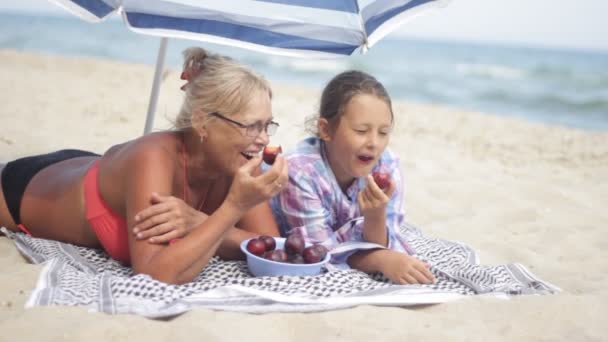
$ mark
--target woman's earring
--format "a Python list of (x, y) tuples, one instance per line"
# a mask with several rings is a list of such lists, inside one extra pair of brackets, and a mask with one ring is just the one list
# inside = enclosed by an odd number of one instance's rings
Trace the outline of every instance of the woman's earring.
[(201, 139), (200, 138), (201, 143), (204, 143), (205, 137), (206, 136), (202, 136), (200, 137)]

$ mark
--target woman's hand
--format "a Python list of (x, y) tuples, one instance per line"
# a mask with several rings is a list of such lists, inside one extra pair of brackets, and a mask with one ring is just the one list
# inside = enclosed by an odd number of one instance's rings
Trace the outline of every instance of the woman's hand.
[(429, 265), (421, 261), (414, 257), (401, 252), (390, 250), (386, 250), (386, 254), (383, 258), (380, 268), (381, 272), (394, 283), (399, 284), (428, 284), (435, 283), (435, 278), (429, 269)]
[(207, 215), (191, 207), (181, 199), (171, 196), (162, 196), (156, 193), (152, 193), (151, 198), (152, 205), (135, 215), (135, 224), (133, 232), (139, 240), (147, 239), (152, 243), (167, 243), (174, 239), (180, 238), (186, 235), (195, 227), (199, 225), (206, 220)]
[(287, 167), (287, 163), (282, 156), (278, 156), (270, 169), (261, 175), (256, 175), (256, 170), (258, 170), (262, 160), (260, 157), (254, 157), (241, 167), (236, 173), (226, 199), (226, 201), (237, 208), (243, 213), (262, 202), (267, 201), (282, 190), (287, 183), (288, 178)]
[(392, 180), (389, 187), (384, 191), (376, 184), (371, 175), (367, 175), (367, 183), (364, 189), (359, 192), (357, 196), (359, 207), (362, 214), (366, 220), (382, 217), (386, 214), (386, 208), (391, 196), (395, 189), (395, 184)]

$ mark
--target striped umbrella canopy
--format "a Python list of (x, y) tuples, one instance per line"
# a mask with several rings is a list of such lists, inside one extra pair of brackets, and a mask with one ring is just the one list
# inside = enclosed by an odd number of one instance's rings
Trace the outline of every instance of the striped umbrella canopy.
[(146, 125), (144, 133), (149, 132), (152, 126), (168, 38), (181, 38), (234, 46), (280, 55), (314, 58), (351, 55), (356, 51), (364, 52), (382, 38), (407, 20), (427, 9), (444, 5), (451, 0), (49, 0), (81, 18), (93, 22), (99, 22), (115, 13), (121, 14), (127, 27), (135, 32), (162, 37), (159, 52)]

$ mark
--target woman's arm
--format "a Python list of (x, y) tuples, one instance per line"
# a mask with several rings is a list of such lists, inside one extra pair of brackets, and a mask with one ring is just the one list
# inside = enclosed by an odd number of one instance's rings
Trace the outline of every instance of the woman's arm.
[[(151, 197), (151, 205), (136, 215), (137, 225), (133, 228), (138, 239), (147, 239), (151, 243), (164, 244), (174, 240), (182, 238), (207, 219), (208, 215), (191, 207), (182, 200), (173, 196), (163, 196), (153, 193)], [(256, 206), (245, 213), (234, 228), (230, 229), (216, 253), (224, 259), (233, 259), (242, 260), (244, 256), (240, 249), (240, 244), (243, 240), (262, 235), (279, 236), (279, 230), (268, 201)]]
[(230, 229), (218, 249), (217, 253), (221, 258), (229, 260), (242, 260), (245, 256), (240, 249), (240, 243), (244, 240), (262, 235), (275, 236), (280, 236), (278, 227), (275, 220), (270, 206), (268, 202), (264, 202), (249, 210), (237, 224), (237, 227)]
[(207, 263), (219, 245), (220, 241), (228, 230), (235, 224), (243, 213), (229, 203), (224, 202), (219, 208), (200, 225), (204, 229), (196, 229), (185, 238), (176, 243), (168, 245), (159, 245), (151, 244), (144, 240), (137, 240), (131, 230), (135, 224), (134, 215), (150, 205), (149, 200), (151, 192), (156, 192), (162, 195), (172, 195), (172, 187), (175, 164), (170, 153), (161, 149), (149, 147), (143, 145), (135, 146), (127, 167), (126, 210), (130, 251), (131, 255), (131, 264), (135, 273), (142, 273), (147, 274), (158, 280), (170, 283), (181, 283), (189, 281), (194, 277), (188, 270), (196, 269), (201, 270)]
[(276, 168), (258, 177), (252, 177), (251, 174), (261, 161), (256, 157), (239, 169), (227, 197), (216, 211), (184, 238), (172, 244), (166, 245), (151, 244), (146, 240), (138, 240), (132, 232), (135, 223), (134, 216), (149, 205), (149, 196), (153, 191), (163, 195), (172, 195), (172, 183), (175, 163), (170, 153), (157, 148), (141, 146), (139, 151), (132, 151), (133, 155), (127, 168), (126, 211), (129, 230), (129, 242), (131, 254), (131, 263), (135, 272), (147, 274), (156, 279), (169, 283), (182, 283), (190, 281), (206, 266), (209, 260), (216, 252), (221, 242), (230, 230), (247, 211), (258, 203), (265, 201), (277, 191), (273, 184), (286, 178), (286, 170), (281, 169), (285, 164), (281, 157), (275, 163)]

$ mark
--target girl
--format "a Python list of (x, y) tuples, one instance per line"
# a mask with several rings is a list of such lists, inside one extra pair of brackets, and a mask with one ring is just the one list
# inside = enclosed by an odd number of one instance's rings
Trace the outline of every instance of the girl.
[[(321, 97), (320, 114), (312, 131), (315, 136), (300, 142), (293, 151), (285, 156), (289, 166), (289, 181), (284, 190), (270, 201), (283, 235), (300, 234), (309, 242), (325, 244), (337, 258), (332, 258), (332, 263), (347, 265), (365, 272), (381, 272), (394, 283), (405, 284), (430, 283), (435, 280), (426, 264), (411, 256), (412, 251), (397, 232), (404, 219), (402, 186), (398, 158), (387, 149), (394, 119), (390, 97), (384, 87), (374, 77), (359, 71), (348, 71), (335, 76), (325, 88)], [(375, 183), (371, 174), (377, 171), (390, 172), (390, 185), (383, 190)], [(374, 244), (350, 244), (368, 249), (350, 249), (350, 253), (335, 253), (351, 242), (366, 242)]]

